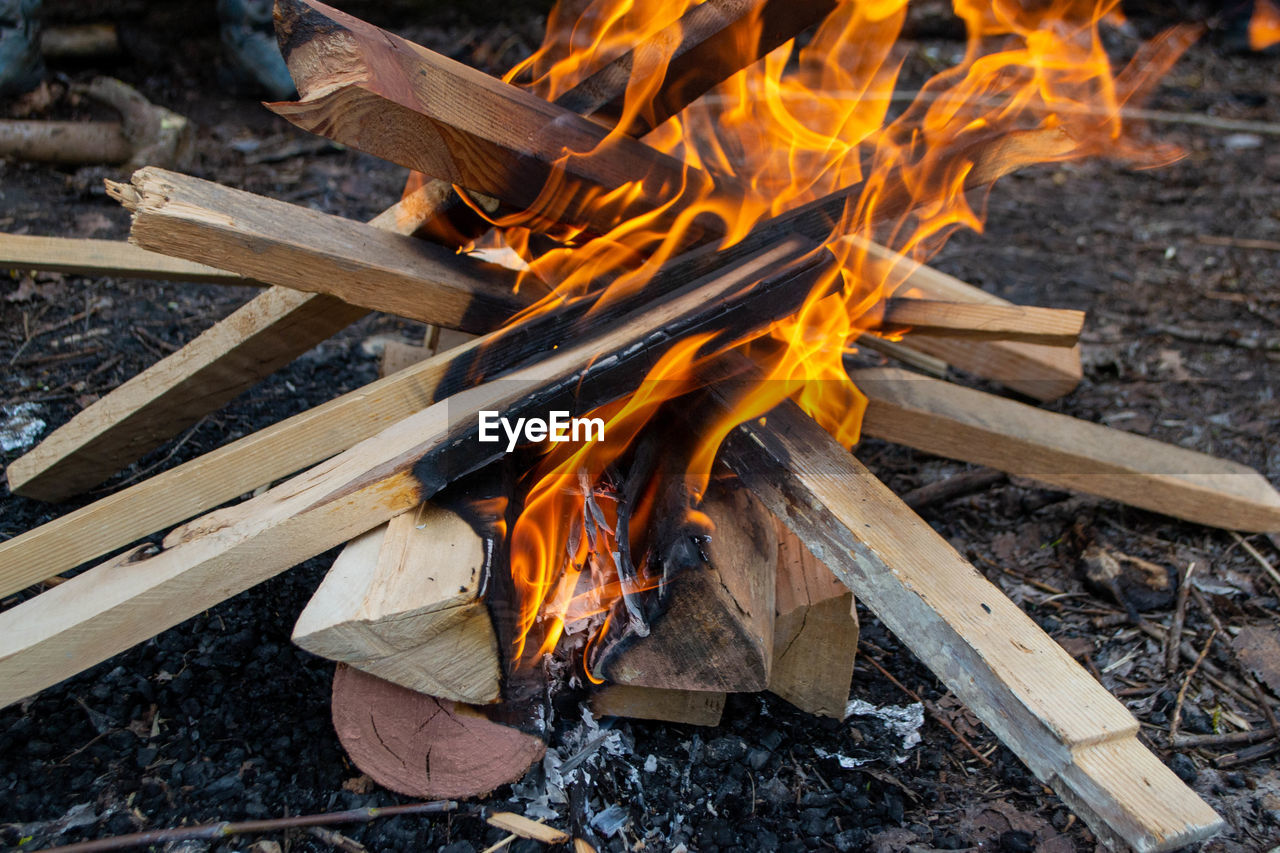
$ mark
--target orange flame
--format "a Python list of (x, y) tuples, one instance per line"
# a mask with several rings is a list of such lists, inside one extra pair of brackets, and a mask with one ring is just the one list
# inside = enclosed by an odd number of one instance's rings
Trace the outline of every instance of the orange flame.
[[(1005, 173), (1027, 165), (1108, 154), (1142, 167), (1163, 164), (1179, 156), (1175, 148), (1143, 142), (1123, 118), (1123, 107), (1141, 100), (1195, 37), (1192, 28), (1174, 28), (1142, 48), (1125, 69), (1114, 73), (1099, 34), (1099, 25), (1122, 23), (1117, 0), (1049, 0), (1026, 8), (1016, 0), (953, 0), (969, 36), (960, 62), (936, 75), (900, 115), (891, 115), (903, 52), (896, 42), (906, 15), (906, 0), (847, 0), (837, 6), (802, 49), (790, 42), (736, 75), (648, 135), (645, 142), (687, 164), (686, 180), (673, 194), (601, 235), (557, 228), (563, 246), (537, 254), (528, 229), (544, 225), (516, 215), (495, 221), (504, 240), (529, 263), (526, 272), (554, 289), (515, 322), (589, 297), (599, 306), (640, 290), (667, 261), (712, 233), (723, 247), (737, 242), (766, 219), (851, 187), (842, 217), (820, 249), (838, 261), (797, 313), (737, 346), (757, 364), (761, 378), (735, 400), (726, 415), (704, 429), (687, 471), (691, 514), (705, 490), (717, 449), (732, 429), (791, 398), (846, 447), (857, 443), (865, 399), (849, 380), (844, 361), (877, 305), (901, 285), (913, 264), (889, 263), (866, 251), (872, 239), (921, 264), (958, 228), (983, 229), (984, 188)], [(709, 362), (724, 351), (703, 352), (707, 338), (695, 338), (669, 350), (634, 394), (593, 414), (606, 419), (605, 440), (545, 451), (510, 535), (511, 570), (521, 599), (516, 658), (549, 652), (572, 623), (610, 612), (620, 595), (650, 588), (659, 581), (642, 565), (629, 577), (616, 560), (617, 499), (605, 485), (606, 470), (622, 456), (664, 403), (696, 389)], [(557, 6), (541, 49), (509, 75), (551, 99), (628, 48), (679, 18), (693, 1), (594, 0), (576, 20)], [(669, 57), (660, 43), (636, 61), (620, 127), (642, 108)], [(640, 186), (626, 183), (591, 200), (597, 211), (629, 211), (643, 197)], [(651, 490), (633, 509), (632, 536), (642, 535), (655, 502)], [(609, 140), (597, 151), (565, 152), (565, 158), (600, 156)]]
[(1271, 0), (1256, 0), (1255, 9), (1248, 28), (1249, 43), (1252, 49), (1260, 51), (1280, 42), (1280, 8)]

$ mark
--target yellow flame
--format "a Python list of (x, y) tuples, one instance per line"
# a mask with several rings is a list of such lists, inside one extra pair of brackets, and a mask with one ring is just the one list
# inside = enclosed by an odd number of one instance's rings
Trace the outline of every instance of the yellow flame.
[[(763, 379), (736, 396), (726, 416), (705, 427), (687, 471), (695, 504), (707, 485), (716, 451), (731, 429), (792, 398), (846, 447), (857, 442), (865, 399), (849, 380), (843, 362), (884, 298), (898, 290), (913, 264), (887, 263), (866, 251), (867, 240), (876, 240), (917, 263), (926, 261), (957, 228), (983, 229), (984, 188), (1001, 175), (1026, 165), (1108, 154), (1144, 167), (1176, 159), (1175, 148), (1145, 142), (1123, 117), (1124, 106), (1140, 101), (1196, 36), (1191, 28), (1175, 28), (1144, 46), (1126, 68), (1114, 73), (1098, 32), (1101, 23), (1122, 23), (1117, 0), (1052, 0), (1027, 6), (1013, 0), (954, 0), (954, 10), (969, 32), (962, 59), (930, 80), (900, 115), (892, 115), (893, 97), (904, 53), (897, 40), (906, 16), (906, 0), (849, 0), (839, 3), (802, 49), (789, 42), (740, 72), (648, 135), (645, 142), (687, 164), (686, 180), (643, 211), (635, 210), (647, 196), (637, 182), (599, 191), (585, 203), (618, 224), (603, 235), (561, 225), (552, 231), (562, 246), (539, 253), (529, 233), (548, 224), (519, 214), (494, 221), (504, 238), (530, 265), (525, 273), (551, 286), (551, 294), (518, 317), (516, 322), (588, 297), (599, 307), (643, 290), (658, 269), (693, 243), (712, 237), (723, 247), (739, 241), (766, 219), (838, 191), (850, 190), (845, 210), (820, 250), (838, 261), (795, 314), (737, 346), (755, 362)], [(634, 394), (593, 414), (606, 418), (606, 440), (544, 453), (510, 536), (511, 569), (521, 598), (516, 658), (553, 650), (567, 623), (609, 610), (626, 584), (638, 589), (657, 582), (651, 577), (621, 578), (605, 531), (593, 547), (584, 535), (572, 543), (570, 520), (583, 518), (589, 494), (664, 403), (701, 385), (700, 374), (719, 352), (705, 352), (706, 336), (672, 346)], [(652, 0), (596, 0), (577, 18), (558, 5), (541, 49), (509, 77), (552, 99), (612, 59), (680, 18), (695, 3)], [(622, 125), (644, 108), (674, 45), (658, 39), (638, 60), (626, 96)], [(632, 535), (646, 526), (654, 495), (646, 493), (633, 518)], [(566, 159), (606, 155), (608, 140), (597, 151), (565, 152)], [(549, 201), (566, 189), (555, 179), (541, 193)], [(604, 510), (612, 526), (617, 509)]]

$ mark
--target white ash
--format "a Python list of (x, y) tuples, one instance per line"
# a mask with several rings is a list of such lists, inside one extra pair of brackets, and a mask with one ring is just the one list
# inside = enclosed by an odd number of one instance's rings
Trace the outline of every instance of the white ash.
[(40, 408), (38, 404), (29, 402), (0, 407), (0, 450), (7, 452), (24, 449), (34, 443), (36, 439), (46, 428), (47, 423), (36, 415)]

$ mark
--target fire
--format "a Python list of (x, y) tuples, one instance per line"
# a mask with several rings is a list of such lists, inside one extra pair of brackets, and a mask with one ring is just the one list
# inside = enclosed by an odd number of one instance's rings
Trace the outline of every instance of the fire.
[[(1145, 46), (1123, 70), (1113, 72), (1099, 29), (1122, 21), (1117, 0), (1060, 0), (1024, 5), (1014, 0), (954, 0), (969, 35), (961, 60), (935, 76), (899, 115), (892, 112), (905, 49), (897, 42), (906, 14), (906, 0), (849, 0), (837, 4), (803, 49), (786, 43), (648, 134), (645, 142), (687, 164), (686, 182), (667, 198), (602, 235), (561, 227), (558, 248), (535, 253), (528, 229), (542, 226), (517, 215), (493, 221), (503, 239), (528, 261), (525, 275), (551, 286), (551, 293), (514, 322), (591, 297), (597, 306), (641, 290), (663, 264), (708, 234), (721, 246), (731, 246), (767, 220), (833, 193), (845, 192), (844, 212), (826, 240), (809, 255), (835, 261), (798, 313), (751, 339), (734, 342), (758, 370), (724, 415), (705, 424), (686, 460), (683, 511), (693, 526), (719, 444), (737, 426), (792, 398), (847, 447), (857, 443), (865, 400), (849, 380), (843, 361), (885, 297), (897, 291), (912, 264), (888, 264), (867, 253), (868, 240), (880, 243), (920, 264), (959, 227), (982, 231), (985, 190), (997, 177), (1022, 166), (1106, 154), (1145, 167), (1176, 159), (1177, 150), (1144, 142), (1122, 115), (1127, 105), (1140, 101), (1196, 36), (1191, 28), (1174, 28)], [(516, 660), (549, 652), (575, 624), (592, 618), (597, 641), (618, 619), (636, 618), (632, 597), (661, 583), (661, 570), (644, 551), (645, 535), (659, 499), (656, 476), (627, 503), (613, 472), (666, 403), (705, 385), (707, 372), (726, 353), (697, 338), (672, 348), (632, 395), (591, 415), (606, 419), (606, 440), (546, 451), (528, 479), (522, 511), (509, 532), (511, 569), (521, 600)], [(595, 0), (575, 19), (561, 6), (552, 13), (543, 47), (510, 77), (551, 99), (622, 51), (676, 20), (693, 4), (637, 0)], [(626, 94), (621, 127), (643, 110), (669, 56), (656, 49), (638, 61)], [(630, 210), (641, 195), (638, 187), (626, 184), (591, 201), (602, 210)], [(589, 152), (565, 152), (565, 158), (594, 156)]]
[(1250, 47), (1255, 50), (1263, 50), (1275, 44), (1280, 43), (1280, 8), (1271, 0), (1256, 0), (1255, 9), (1249, 25), (1248, 31)]

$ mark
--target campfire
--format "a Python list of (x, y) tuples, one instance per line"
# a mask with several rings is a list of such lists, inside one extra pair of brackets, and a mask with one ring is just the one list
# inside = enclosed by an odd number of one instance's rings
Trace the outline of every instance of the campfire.
[(948, 381), (957, 372), (1043, 402), (1065, 395), (1079, 382), (1082, 312), (1013, 305), (924, 265), (957, 228), (982, 229), (985, 192), (1002, 176), (1025, 166), (1105, 155), (1150, 168), (1180, 156), (1126, 118), (1197, 35), (1190, 27), (1166, 31), (1113, 72), (1100, 33), (1119, 18), (1115, 3), (1060, 0), (1028, 10), (999, 3), (956, 3), (971, 36), (961, 62), (933, 78), (905, 109), (894, 107), (905, 2), (594, 2), (577, 18), (557, 9), (542, 47), (500, 81), (315, 1), (278, 0), (277, 33), (300, 98), (268, 106), (300, 127), (413, 170), (402, 199), (365, 225), (149, 166), (107, 190), (133, 212), (132, 241), (142, 249), (194, 263), (181, 273), (264, 284), (262, 294), (180, 351), (87, 408), (8, 469), (14, 492), (55, 501), (95, 485), (308, 348), (374, 309), (464, 333), (455, 347), (415, 352), (377, 381), (0, 544), (4, 593), (14, 592), (184, 521), (156, 546), (130, 549), (1, 614), (0, 683), (6, 704), (37, 692), (308, 558), (346, 544), (294, 628), (295, 643), (335, 662), (333, 722), (352, 760), (383, 786), (422, 797), (472, 797), (519, 778), (543, 754), (553, 698), (580, 697), (596, 714), (717, 725), (728, 693), (769, 690), (816, 716), (844, 717), (858, 639), (855, 595), (1101, 837), (1142, 850), (1174, 849), (1215, 833), (1221, 819), (1139, 742), (1134, 717), (855, 458), (866, 435), (1201, 523), (1245, 530), (1280, 530), (1280, 495), (1254, 470)]

